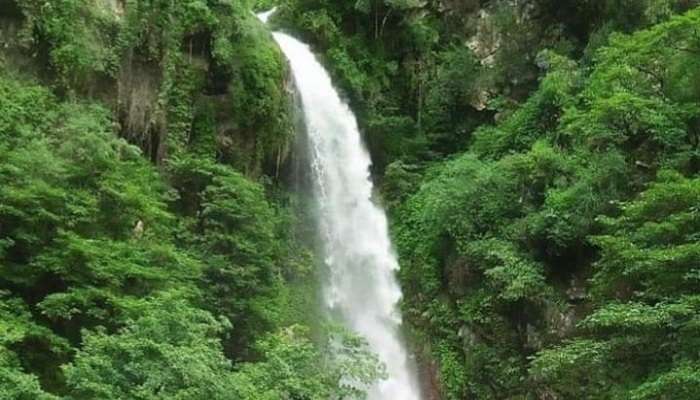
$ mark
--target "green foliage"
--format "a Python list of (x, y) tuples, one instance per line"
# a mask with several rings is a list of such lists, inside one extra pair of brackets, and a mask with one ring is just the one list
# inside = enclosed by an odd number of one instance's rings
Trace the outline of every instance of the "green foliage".
[(256, 400), (286, 398), (298, 398), (318, 400), (332, 398), (364, 398), (364, 390), (373, 382), (385, 376), (375, 355), (367, 350), (367, 344), (361, 339), (338, 328), (330, 328), (327, 344), (320, 347), (313, 344), (309, 337), (309, 332), (300, 326), (291, 326), (283, 331), (267, 337), (256, 345), (266, 361), (243, 365), (235, 378), (239, 382), (238, 396), (243, 399)]
[[(698, 390), (698, 317), (700, 166), (700, 13), (697, 1), (659, 0), (446, 2), (402, 0), (284, 0), (273, 23), (289, 28), (316, 47), (359, 116), (393, 220), (404, 294), (403, 314), (422, 360), (434, 360), (444, 399), (505, 399), (546, 398), (607, 399), (694, 399)], [(0, 397), (10, 399), (303, 399), (362, 398), (366, 388), (386, 374), (363, 340), (336, 328), (307, 328), (318, 323), (313, 253), (298, 214), (302, 198), (288, 195), (277, 181), (292, 141), (286, 65), (267, 31), (249, 11), (272, 7), (271, 1), (133, 0), (111, 2), (17, 0), (1, 11), (0, 87)], [(29, 79), (12, 70), (20, 65), (37, 74)]]
[(402, 206), (395, 203), (397, 243), (402, 262), (401, 279), (405, 290), (404, 316), (431, 344), (434, 358), (442, 364), (442, 389), (447, 398), (518, 398), (541, 397), (595, 399), (606, 398), (689, 398), (697, 386), (695, 364), (697, 304), (697, 243), (697, 100), (694, 65), (698, 60), (698, 9), (631, 35), (615, 34), (596, 53), (590, 68), (550, 51), (541, 52), (536, 63), (547, 72), (534, 93), (513, 112), (502, 106), (499, 123), (478, 128), (467, 152), (446, 161), (432, 164), (420, 178), (408, 177), (397, 162), (387, 173), (387, 192), (391, 199), (409, 198)]
[(56, 400), (59, 398), (42, 390), (38, 381), (35, 376), (29, 375), (23, 372), (16, 359), (13, 355), (3, 348), (0, 348), (0, 394), (4, 399), (13, 400)]
[(157, 298), (146, 300), (135, 306), (143, 309), (116, 334), (109, 335), (99, 331), (85, 334), (83, 345), (72, 363), (65, 368), (67, 383), (70, 388), (69, 399), (90, 399), (94, 398), (113, 399), (133, 398), (152, 399), (225, 399), (233, 389), (230, 362), (223, 356), (217, 334), (226, 326), (205, 311), (194, 308), (183, 299), (180, 292), (163, 293)]
[(475, 139), (471, 149), (482, 156), (496, 157), (505, 155), (509, 152), (521, 152), (526, 150), (536, 142), (539, 138), (547, 136), (553, 137), (557, 143), (565, 144), (556, 134), (561, 114), (567, 107), (571, 107), (576, 102), (573, 96), (578, 87), (580, 74), (575, 63), (568, 59), (551, 52), (544, 52), (539, 55), (540, 63), (547, 71), (547, 75), (542, 79), (539, 89), (519, 108), (506, 118), (497, 127), (483, 126), (475, 133)]
[(246, 335), (238, 334), (235, 341), (240, 343), (258, 335), (261, 330), (261, 317), (251, 308), (250, 299), (266, 293), (272, 288), (275, 278), (279, 276), (280, 269), (276, 264), (279, 251), (274, 234), (275, 220), (273, 212), (266, 200), (261, 187), (248, 181), (236, 172), (228, 175), (214, 177), (213, 182), (202, 192), (202, 203), (196, 238), (201, 254), (207, 257), (204, 275), (204, 283), (208, 292), (204, 303), (217, 314), (226, 315), (237, 328), (244, 328)]
[[(273, 155), (280, 156), (290, 140), (292, 125), (289, 113), (290, 106), (287, 88), (287, 71), (281, 52), (272, 41), (269, 33), (251, 14), (243, 20), (241, 30), (236, 36), (236, 41), (229, 36), (218, 35), (214, 41), (213, 56), (218, 63), (226, 66), (227, 73), (232, 75), (228, 90), (230, 94), (230, 109), (226, 110), (236, 116), (234, 120), (237, 129), (246, 137), (252, 138), (255, 145), (245, 151), (235, 149), (231, 160), (247, 169), (252, 165), (271, 161)], [(245, 171), (256, 175), (260, 171)]]
[(695, 398), (699, 386), (698, 376), (700, 373), (697, 363), (685, 363), (669, 372), (656, 376), (654, 380), (646, 383), (633, 391), (631, 397), (634, 400), (669, 398), (684, 400)]
[(609, 234), (597, 236), (592, 239), (601, 249), (601, 259), (594, 279), (601, 296), (609, 296), (623, 280), (629, 280), (629, 294), (646, 298), (657, 299), (692, 292), (694, 276), (698, 275), (692, 270), (697, 254), (697, 201), (700, 194), (697, 179), (690, 180), (671, 172), (662, 172), (660, 182), (655, 183), (634, 202), (622, 205), (623, 213), (619, 218), (604, 220), (605, 225), (610, 227)]
[[(313, 255), (307, 244), (296, 237), (296, 212), (279, 187), (266, 187), (217, 159), (217, 104), (196, 104), (203, 82), (199, 70), (179, 56), (169, 60), (174, 68), (168, 76), (185, 80), (163, 88), (170, 121), (170, 157), (160, 170), (146, 160), (140, 149), (117, 137), (117, 118), (103, 105), (81, 98), (76, 91), (69, 102), (32, 81), (6, 71), (0, 77), (0, 337), (0, 397), (14, 400), (95, 399), (227, 399), (231, 397), (276, 399), (290, 393), (316, 399), (345, 396), (361, 396), (369, 385), (384, 376), (380, 365), (361, 340), (346, 333), (315, 331), (290, 325), (318, 323)], [(271, 50), (256, 62), (231, 67), (276, 93), (277, 108), (260, 109), (262, 103), (247, 105), (260, 114), (273, 113), (285, 122), (282, 68), (277, 50)], [(273, 140), (261, 133), (260, 142), (282, 147), (287, 144), (280, 138)], [(179, 17), (198, 27), (201, 9), (189, 21), (187, 12)], [(262, 76), (248, 70), (272, 62)], [(346, 385), (345, 376), (362, 384), (356, 388)], [(133, 45), (142, 46), (143, 35), (154, 33), (142, 31)], [(250, 46), (247, 57), (256, 58), (255, 46)], [(267, 133), (278, 134), (281, 128), (276, 124)], [(289, 332), (299, 332), (288, 338), (281, 332)]]
[(570, 343), (558, 348), (550, 349), (540, 352), (532, 364), (532, 373), (535, 379), (546, 380), (549, 389), (563, 396), (567, 396), (587, 398), (601, 398), (605, 390), (610, 389), (609, 382), (605, 379), (607, 374), (607, 366), (610, 361), (606, 356), (609, 350), (607, 344), (583, 339)]
[(415, 166), (406, 164), (400, 161), (397, 161), (387, 166), (384, 177), (384, 181), (382, 187), (382, 192), (390, 208), (401, 204), (412, 194), (418, 189), (418, 183), (421, 177), (417, 172)]
[[(44, 391), (39, 381), (35, 375), (26, 373), (22, 365), (22, 356), (31, 355), (31, 351), (36, 348), (49, 349), (51, 356), (60, 359), (69, 351), (68, 343), (49, 329), (37, 323), (33, 318), (25, 304), (19, 299), (9, 297), (7, 293), (0, 292), (0, 335), (1, 339), (0, 344), (0, 394), (4, 398), (15, 400), (33, 399), (50, 400), (58, 398)], [(58, 366), (47, 362), (42, 368), (49, 370)]]
[[(227, 113), (227, 128), (216, 150), (228, 156), (226, 160), (252, 176), (278, 173), (278, 160), (284, 157), (291, 139), (287, 93), (285, 89), (286, 72), (281, 55), (269, 34), (251, 13), (252, 1), (189, 0), (184, 2), (140, 0), (93, 2), (81, 0), (9, 0), (8, 5), (17, 15), (9, 13), (9, 26), (19, 25), (22, 29), (8, 29), (7, 55), (11, 65), (21, 68), (27, 65), (36, 70), (57, 89), (58, 95), (75, 99), (82, 97), (98, 98), (109, 103), (116, 111), (115, 119), (120, 125), (120, 132), (133, 143), (138, 144), (151, 159), (160, 163), (186, 150), (192, 137), (196, 113), (203, 100), (201, 95), (229, 94), (229, 99), (215, 98), (207, 100), (216, 104), (218, 113)], [(248, 148), (241, 150), (233, 148), (242, 143)]]
[(45, 41), (51, 44), (48, 55), (49, 61), (60, 77), (61, 83), (67, 87), (78, 87), (85, 83), (85, 78), (91, 74), (113, 75), (118, 67), (118, 58), (116, 50), (111, 44), (109, 38), (110, 33), (117, 29), (118, 20), (108, 5), (94, 6), (90, 3), (80, 0), (58, 0), (54, 1), (18, 0), (17, 2), (26, 19), (22, 35), (28, 47), (40, 42)]
[(10, 147), (16, 145), (19, 138), (34, 134), (34, 127), (48, 128), (52, 119), (56, 115), (45, 115), (48, 111), (53, 109), (55, 100), (48, 89), (38, 86), (23, 86), (20, 81), (8, 77), (0, 80), (0, 107), (3, 111), (0, 121), (0, 133), (2, 140), (2, 146)]
[(480, 93), (478, 78), (481, 69), (472, 51), (466, 47), (455, 47), (443, 51), (436, 67), (435, 75), (426, 89), (425, 102), (425, 115), (423, 119), (423, 129), (428, 132), (430, 140), (438, 145), (441, 152), (447, 153), (465, 146), (479, 118), (474, 107), (480, 101), (479, 97)]

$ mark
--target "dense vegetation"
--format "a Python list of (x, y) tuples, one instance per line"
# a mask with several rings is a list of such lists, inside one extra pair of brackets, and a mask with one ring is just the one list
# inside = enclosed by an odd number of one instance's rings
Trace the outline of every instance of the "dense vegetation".
[(437, 376), (427, 388), (447, 399), (695, 399), (700, 388), (700, 360), (697, 353), (700, 205), (700, 12), (697, 2), (676, 0), (526, 1), (462, 1), (360, 0), (353, 2), (286, 0), (276, 23), (290, 27), (318, 46), (361, 117), (394, 224), (395, 239), (401, 256), (404, 316), (427, 375)]
[(292, 183), (282, 175), (293, 140), (287, 95), (285, 63), (267, 32), (250, 12), (254, 4), (237, 1), (144, 1), (0, 1), (0, 305), (0, 396), (3, 400), (100, 399), (328, 399), (359, 394), (360, 383), (370, 383), (381, 376), (381, 368), (362, 340), (334, 326), (319, 324), (323, 317), (316, 311), (314, 261), (296, 197), (284, 188)]
[(448, 399), (696, 399), (700, 390), (700, 107), (700, 4), (695, 0), (288, 0), (276, 1), (182, 0), (0, 0), (0, 399), (102, 399), (344, 399), (363, 395), (349, 381), (369, 383), (382, 377), (382, 369), (361, 339), (325, 322), (316, 309), (316, 264), (303, 194), (293, 191), (295, 141), (286, 68), (280, 53), (250, 10), (280, 6), (272, 22), (314, 44), (358, 115), (375, 162), (374, 173), (389, 211), (402, 266), (403, 314), (428, 397)]

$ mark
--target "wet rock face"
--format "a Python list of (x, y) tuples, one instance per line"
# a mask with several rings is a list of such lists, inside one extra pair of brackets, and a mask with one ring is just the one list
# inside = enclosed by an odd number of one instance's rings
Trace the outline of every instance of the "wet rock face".
[(477, 0), (442, 0), (439, 5), (441, 12), (446, 13), (453, 13), (462, 15), (477, 12), (481, 5), (481, 1)]
[(162, 80), (162, 74), (159, 67), (143, 62), (135, 57), (128, 57), (122, 66), (117, 81), (117, 107), (121, 128), (121, 135), (142, 148), (146, 154), (149, 154), (152, 161), (160, 161), (164, 155), (165, 116), (158, 104), (158, 96)]
[(542, 348), (544, 343), (543, 337), (535, 326), (529, 323), (526, 326), (526, 332), (525, 347), (533, 350), (537, 350)]
[(101, 0), (100, 2), (103, 8), (114, 15), (116, 18), (121, 19), (124, 15), (125, 11), (125, 7), (124, 0)]
[(458, 332), (458, 336), (462, 339), (464, 349), (467, 350), (472, 347), (480, 343), (481, 340), (476, 332), (472, 328), (467, 325), (463, 325)]
[(571, 333), (575, 327), (576, 321), (577, 323), (576, 314), (574, 308), (568, 307), (563, 310), (555, 306), (547, 309), (545, 316), (548, 328), (550, 334), (560, 338), (565, 337)]
[(587, 293), (584, 282), (579, 282), (573, 278), (571, 284), (566, 293), (570, 304), (580, 304), (584, 302), (587, 298)]
[(23, 16), (21, 10), (17, 4), (15, 0), (0, 0), (0, 20), (6, 19), (11, 20), (15, 20), (22, 19)]
[(8, 0), (0, 0), (0, 53), (11, 47), (15, 46), (17, 41), (16, 36), (22, 24), (24, 17), (20, 9), (14, 1)]
[(421, 386), (423, 390), (422, 397), (425, 400), (441, 400), (440, 382), (439, 373), (439, 366), (434, 362), (429, 362), (420, 369), (420, 376)]
[(444, 270), (445, 284), (451, 294), (461, 297), (466, 294), (469, 286), (474, 284), (479, 280), (479, 276), (467, 259), (463, 257), (455, 257), (454, 259), (447, 262)]

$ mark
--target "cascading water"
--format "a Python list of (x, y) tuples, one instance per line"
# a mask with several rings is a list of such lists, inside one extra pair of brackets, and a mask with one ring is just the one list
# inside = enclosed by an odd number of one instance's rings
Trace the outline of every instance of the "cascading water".
[[(318, 61), (308, 46), (283, 33), (275, 32), (273, 36), (288, 59), (303, 108), (319, 216), (319, 226), (322, 236), (326, 260), (330, 271), (330, 278), (324, 290), (328, 308), (340, 315), (346, 326), (365, 338), (372, 349), (386, 365), (389, 378), (370, 389), (369, 400), (418, 400), (420, 396), (416, 376), (399, 333), (401, 318), (395, 306), (402, 295), (394, 274), (399, 266), (389, 238), (387, 219), (384, 211), (371, 201), (373, 186), (369, 171), (371, 160), (362, 142), (356, 119), (347, 104), (343, 102), (333, 86), (329, 74)], [(258, 15), (265, 23), (271, 12)]]

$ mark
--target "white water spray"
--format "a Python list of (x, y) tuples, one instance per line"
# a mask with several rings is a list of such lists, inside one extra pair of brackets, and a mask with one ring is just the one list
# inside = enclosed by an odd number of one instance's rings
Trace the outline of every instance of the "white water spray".
[[(383, 210), (371, 201), (373, 186), (369, 171), (371, 160), (362, 142), (355, 116), (333, 87), (329, 74), (318, 61), (308, 46), (285, 34), (275, 32), (274, 37), (289, 61), (297, 89), (301, 99), (308, 136), (309, 150), (315, 184), (315, 194), (319, 209), (319, 222), (327, 264), (331, 275), (328, 283), (324, 289), (327, 306), (341, 315), (344, 323), (367, 340), (371, 348), (386, 365), (389, 378), (372, 388), (369, 393), (369, 400), (420, 400), (416, 375), (400, 337), (401, 317), (396, 308), (401, 292), (395, 277), (398, 263), (389, 238), (387, 218)], [(272, 11), (258, 15), (266, 23)]]

